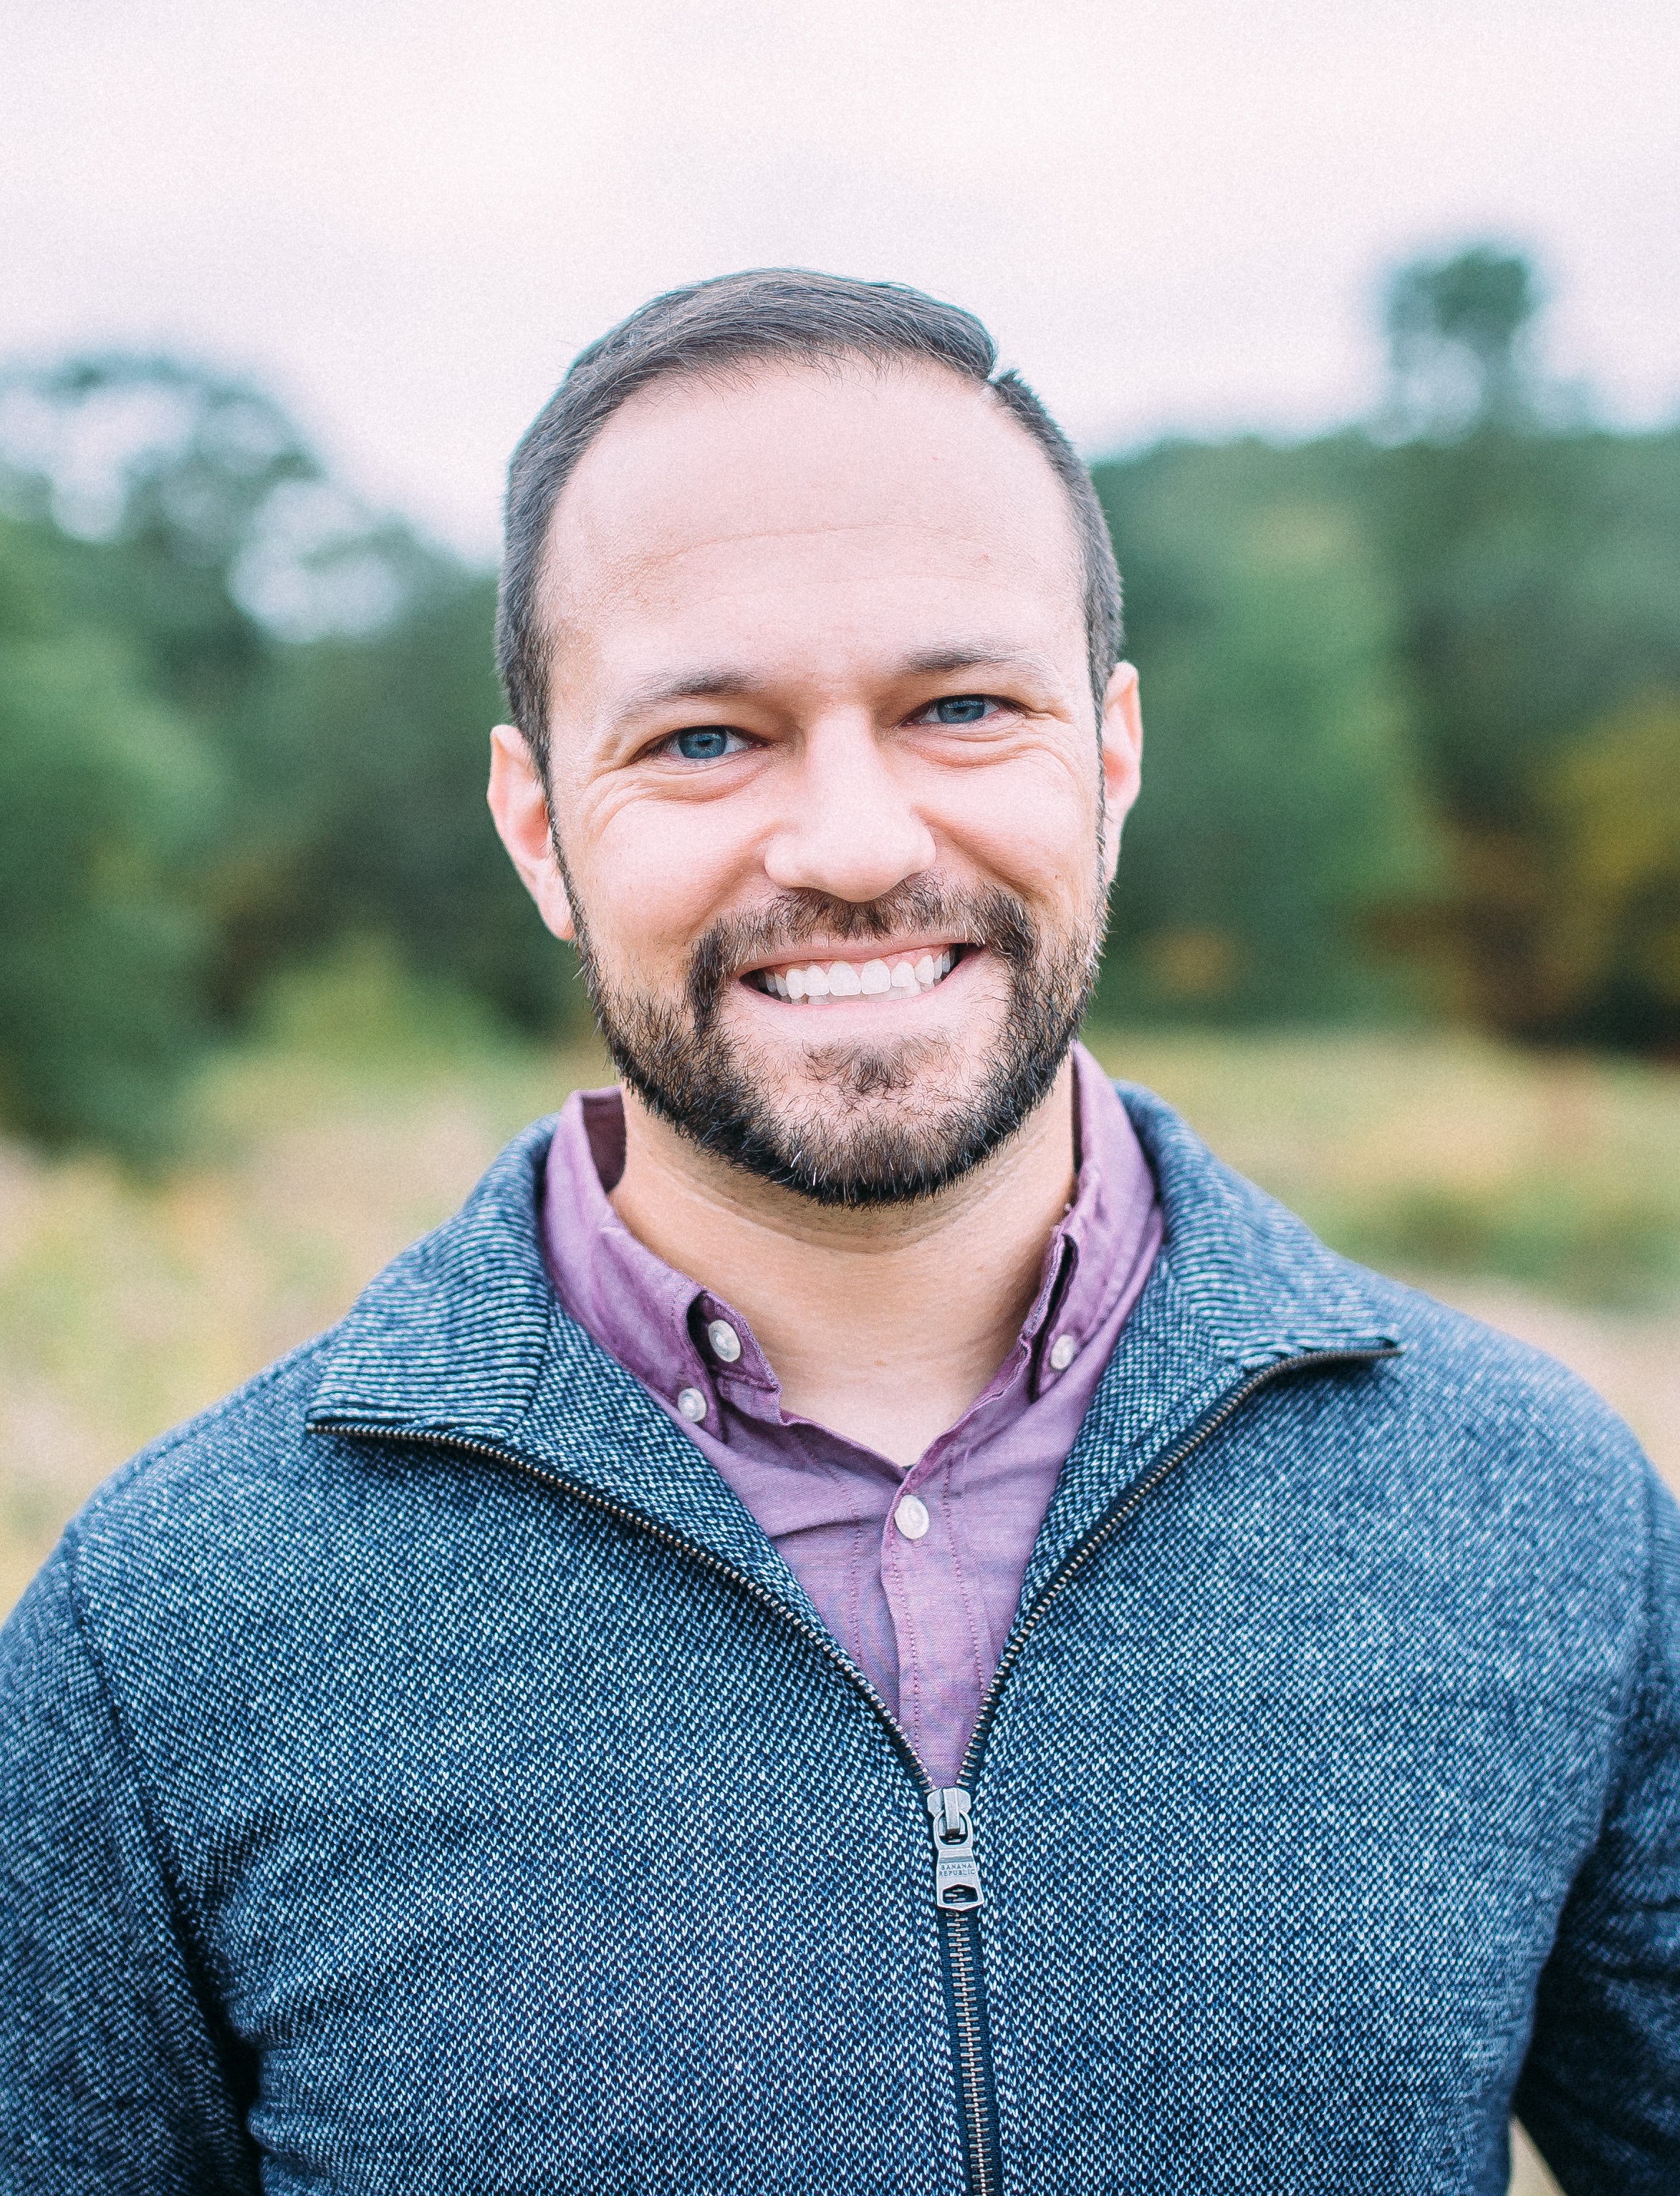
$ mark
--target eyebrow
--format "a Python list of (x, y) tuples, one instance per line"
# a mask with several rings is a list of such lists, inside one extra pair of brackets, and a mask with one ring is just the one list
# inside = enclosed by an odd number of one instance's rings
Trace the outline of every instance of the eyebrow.
[(1041, 676), (1054, 677), (1054, 668), (1044, 657), (1033, 650), (977, 644), (922, 651), (905, 659), (900, 667), (901, 676), (938, 676), (972, 668), (1013, 667), (1034, 672)]
[[(755, 697), (774, 691), (772, 685), (753, 673), (725, 666), (701, 669), (667, 679), (655, 679), (632, 690), (622, 705), (622, 714), (632, 717), (675, 702), (739, 696)], [(970, 669), (1013, 667), (1054, 679), (1054, 668), (1037, 652), (978, 643), (951, 645), (915, 652), (901, 660), (890, 675), (900, 678), (940, 676)]]
[(753, 696), (765, 691), (765, 682), (748, 673), (722, 667), (649, 681), (631, 690), (622, 706), (622, 714), (636, 715), (676, 701), (701, 700), (725, 696)]

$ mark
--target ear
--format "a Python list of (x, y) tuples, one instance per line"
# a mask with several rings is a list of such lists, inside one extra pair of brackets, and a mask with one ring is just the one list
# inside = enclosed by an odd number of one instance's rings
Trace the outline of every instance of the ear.
[(565, 886), (555, 853), (547, 791), (524, 736), (517, 727), (503, 724), (492, 730), (492, 757), (488, 799), (497, 831), (514, 865), (551, 933), (561, 939), (574, 940), (575, 928)]
[(1129, 662), (1116, 666), (1106, 689), (1101, 720), (1101, 770), (1105, 822), (1104, 841), (1106, 882), (1111, 885), (1117, 870), (1123, 825), (1140, 791), (1143, 735), (1138, 673)]

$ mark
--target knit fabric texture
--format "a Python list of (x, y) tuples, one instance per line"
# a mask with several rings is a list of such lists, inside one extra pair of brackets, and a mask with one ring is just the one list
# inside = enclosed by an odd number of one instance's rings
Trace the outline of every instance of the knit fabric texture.
[(509, 1147), (457, 1217), (392, 1263), (341, 1325), (136, 1458), (89, 1502), (0, 1636), (0, 2189), (93, 2196), (263, 2190), (351, 2196), (619, 2196), (644, 2191), (961, 2193), (1503, 2192), (1508, 2115), (1518, 2112), (1570, 2196), (1680, 2190), (1680, 1518), (1629, 1433), (1590, 1391), (1543, 1357), (1332, 1256), (1285, 1211), (1223, 1168), (1158, 1100), (1123, 1091), (1162, 1194), (1164, 1245), (1070, 1456), (1035, 1551), (969, 1782), (985, 1905), (970, 1920), (990, 2161), (977, 2166), (920, 1768), (771, 1543), (701, 1453), (557, 1303), (536, 1237), (546, 1123)]

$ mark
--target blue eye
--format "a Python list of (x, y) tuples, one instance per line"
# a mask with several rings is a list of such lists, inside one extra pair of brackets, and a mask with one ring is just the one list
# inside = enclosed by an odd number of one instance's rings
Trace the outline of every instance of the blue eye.
[(980, 722), (990, 705), (988, 697), (981, 696), (961, 696), (945, 697), (931, 705), (928, 713), (934, 722), (943, 725), (961, 726)]
[(728, 728), (720, 726), (704, 726), (688, 729), (675, 735), (673, 743), (677, 753), (686, 760), (707, 761), (720, 759), (740, 746), (739, 737)]

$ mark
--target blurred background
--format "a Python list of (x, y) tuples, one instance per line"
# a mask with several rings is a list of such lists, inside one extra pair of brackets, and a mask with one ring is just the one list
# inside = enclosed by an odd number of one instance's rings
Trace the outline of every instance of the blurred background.
[(567, 956), (543, 932), (497, 847), (483, 806), (499, 492), (508, 450), (580, 345), (656, 289), (746, 264), (796, 263), (913, 282), (975, 308), (1087, 451), (1113, 527), (1150, 732), (1145, 798), (1127, 834), (1093, 1042), (1116, 1071), (1153, 1084), (1340, 1247), (1426, 1285), (1569, 1359), (1619, 1406), (1680, 1482), (1680, 172), (1673, 129), (1680, 16), (1665, 0), (1443, 0), (1427, 12), (1396, 1), (852, 0), (852, 5), (386, 0), (235, 10), (203, 0), (9, 0), (0, 56), (0, 1607), (19, 1589), (79, 1498), (131, 1448), (337, 1315), (385, 1257), (452, 1208), (505, 1135), (602, 1071)]

